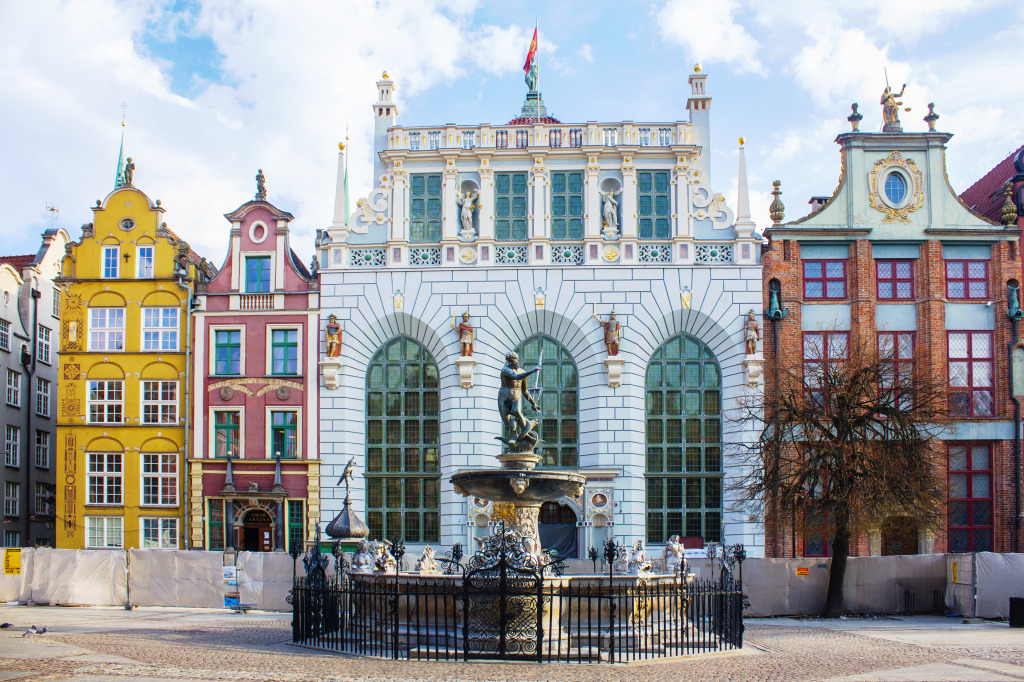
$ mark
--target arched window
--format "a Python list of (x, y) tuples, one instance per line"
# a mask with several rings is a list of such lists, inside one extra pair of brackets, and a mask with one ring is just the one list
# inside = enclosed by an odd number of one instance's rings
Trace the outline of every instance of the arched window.
[[(529, 377), (528, 384), (542, 411), (539, 435), (544, 442), (541, 448), (542, 459), (540, 467), (578, 467), (578, 372), (572, 357), (560, 343), (545, 335), (536, 335), (526, 340), (516, 349), (522, 368), (529, 369), (535, 367), (542, 347), (544, 352), (543, 363), (539, 384), (536, 375)], [(524, 398), (523, 405), (524, 414), (529, 418), (534, 414)], [(534, 388), (540, 388), (539, 397)]]
[(653, 543), (663, 543), (669, 536), (702, 537), (705, 542), (719, 542), (721, 537), (722, 491), (721, 404), (721, 372), (713, 353), (699, 339), (681, 333), (667, 341), (653, 355), (646, 373), (646, 436), (647, 540)]
[(368, 368), (366, 384), (366, 501), (367, 519), (371, 538), (386, 539), (400, 536), (407, 542), (439, 542), (439, 376), (436, 363), (426, 349), (410, 338), (400, 337), (388, 342), (378, 350)]

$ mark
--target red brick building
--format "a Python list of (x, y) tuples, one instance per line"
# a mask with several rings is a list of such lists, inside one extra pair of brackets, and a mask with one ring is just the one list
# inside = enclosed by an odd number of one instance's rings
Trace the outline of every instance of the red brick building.
[(262, 192), (225, 217), (230, 221), (230, 247), (220, 273), (197, 291), (198, 310), (193, 317), (194, 352), (193, 439), (189, 463), (189, 494), (191, 502), (190, 544), (193, 548), (280, 551), (311, 539), (319, 516), (318, 389), (317, 359), (319, 298), (316, 277), (303, 266), (289, 244), (289, 224), (294, 217), (267, 202)]
[[(927, 132), (907, 133), (890, 124), (885, 128), (899, 132), (868, 133), (859, 131), (860, 114), (850, 116), (854, 131), (837, 136), (841, 154), (838, 186), (828, 201), (812, 201), (812, 213), (795, 221), (783, 222), (781, 214), (766, 232), (769, 242), (763, 253), (765, 310), (774, 290), (789, 313), (780, 320), (766, 320), (764, 342), (766, 394), (769, 401), (775, 364), (796, 372), (822, 356), (840, 361), (853, 345), (896, 349), (896, 358), (917, 376), (930, 377), (945, 385), (954, 428), (944, 431), (941, 446), (946, 474), (946, 521), (931, 527), (883, 522), (860, 531), (852, 540), (851, 555), (903, 554), (954, 551), (1017, 551), (1021, 542), (1018, 518), (1020, 453), (1010, 381), (1010, 348), (1015, 328), (1008, 314), (1008, 287), (1020, 285), (1019, 225), (1003, 226), (972, 211), (950, 188), (945, 171), (945, 149), (951, 134), (936, 132), (931, 114)], [(831, 551), (828, 525), (775, 517), (766, 513), (766, 552), (768, 556), (827, 556)], [(1024, 395), (1024, 381), (1016, 381), (1015, 393)]]

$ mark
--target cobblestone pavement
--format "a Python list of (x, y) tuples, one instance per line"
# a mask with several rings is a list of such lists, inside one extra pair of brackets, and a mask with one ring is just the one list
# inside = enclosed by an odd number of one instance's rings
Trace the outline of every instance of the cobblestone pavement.
[[(660, 681), (688, 679), (717, 680), (1024, 680), (1024, 631), (1010, 630), (1004, 622), (962, 626), (954, 619), (920, 617), (877, 620), (808, 621), (760, 619), (748, 621), (743, 652), (626, 665), (505, 663), (402, 662), (319, 654), (290, 645), (290, 615), (265, 613), (231, 614), (216, 610), (144, 608), (129, 612), (118, 609), (0, 606), (0, 619), (14, 626), (0, 631), (0, 680), (260, 680), (317, 680), (375, 682), (394, 680), (511, 680), (537, 682), (627, 680)], [(49, 628), (45, 635), (21, 637), (31, 624)]]

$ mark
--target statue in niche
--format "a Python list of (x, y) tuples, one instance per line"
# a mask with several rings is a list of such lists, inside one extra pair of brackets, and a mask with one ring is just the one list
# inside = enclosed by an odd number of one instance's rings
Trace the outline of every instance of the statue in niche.
[(132, 158), (128, 156), (124, 171), (124, 184), (128, 186), (133, 186), (133, 174), (135, 169), (135, 165)]
[(620, 194), (622, 190), (617, 191), (610, 190), (607, 192), (600, 192), (602, 196), (602, 215), (607, 232), (618, 232), (618, 203), (615, 197)]
[(466, 311), (462, 316), (462, 322), (456, 325), (453, 317), (451, 326), (459, 332), (460, 357), (471, 357), (473, 354), (473, 345), (475, 333), (474, 327), (470, 323), (470, 314)]
[(327, 348), (326, 351), (327, 357), (335, 358), (340, 356), (342, 341), (342, 330), (336, 316), (331, 314), (325, 329), (326, 343)]
[(481, 207), (477, 203), (479, 196), (479, 192), (474, 189), (469, 189), (465, 195), (459, 193), (456, 199), (457, 203), (460, 207), (460, 219), (462, 227), (460, 235), (465, 238), (469, 238), (475, 236), (475, 230), (473, 225), (474, 215), (474, 210)]
[(903, 103), (897, 100), (898, 97), (902, 97), (905, 91), (906, 85), (904, 83), (899, 93), (894, 93), (891, 87), (887, 84), (880, 101), (883, 108), (883, 121), (885, 125), (893, 124), (899, 127), (899, 108)]
[(536, 367), (526, 371), (520, 371), (518, 353), (512, 352), (506, 355), (506, 364), (501, 371), (501, 385), (498, 396), (499, 413), (503, 423), (518, 440), (526, 438), (537, 426), (538, 420), (528, 421), (522, 412), (522, 400), (524, 396), (536, 412), (540, 413), (540, 407), (530, 393), (527, 382), (527, 377), (541, 370), (541, 356)]
[(607, 320), (603, 320), (596, 314), (596, 303), (593, 315), (594, 319), (604, 327), (604, 341), (609, 356), (614, 356), (618, 355), (621, 336), (621, 326), (616, 317), (616, 313), (612, 310)]
[(263, 173), (262, 169), (258, 169), (257, 175), (255, 177), (257, 185), (257, 189), (255, 199), (265, 201), (267, 196), (265, 181), (265, 177)]
[(745, 351), (747, 355), (755, 355), (757, 351), (757, 342), (761, 339), (760, 327), (756, 319), (754, 310), (749, 310), (745, 324), (745, 330), (744, 334), (745, 344)]

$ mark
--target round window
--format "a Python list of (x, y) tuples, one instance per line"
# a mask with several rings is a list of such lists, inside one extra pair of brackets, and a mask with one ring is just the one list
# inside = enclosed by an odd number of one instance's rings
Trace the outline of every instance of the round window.
[(120, 223), (120, 227), (125, 231), (129, 231), (133, 229), (135, 225), (134, 221), (130, 218), (124, 218)]
[(884, 187), (885, 196), (891, 204), (898, 205), (902, 203), (906, 197), (907, 193), (907, 183), (902, 174), (896, 172), (892, 172), (886, 177)]

